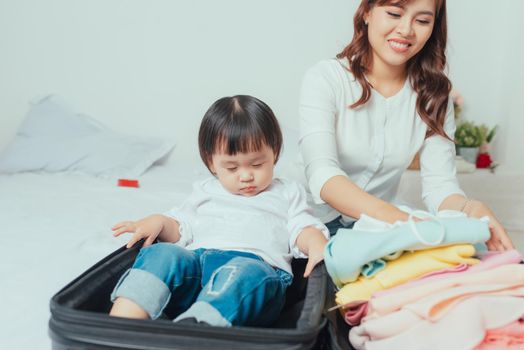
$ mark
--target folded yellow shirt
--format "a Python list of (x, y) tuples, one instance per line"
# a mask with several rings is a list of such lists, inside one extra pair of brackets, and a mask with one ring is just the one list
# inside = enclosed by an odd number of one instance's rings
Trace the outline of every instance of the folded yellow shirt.
[(406, 252), (397, 259), (387, 263), (386, 267), (371, 278), (367, 278), (360, 276), (358, 280), (344, 285), (336, 295), (336, 304), (341, 305), (356, 301), (368, 301), (373, 293), (379, 291), (390, 288), (420, 277), (427, 273), (462, 264), (475, 265), (480, 261), (471, 257), (475, 255), (475, 249), (473, 245), (469, 244), (459, 244), (411, 252)]

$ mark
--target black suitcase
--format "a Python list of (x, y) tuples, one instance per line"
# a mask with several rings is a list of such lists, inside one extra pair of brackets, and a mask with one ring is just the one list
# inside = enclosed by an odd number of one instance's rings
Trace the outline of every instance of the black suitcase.
[(286, 303), (278, 320), (270, 328), (240, 327), (226, 328), (195, 324), (174, 323), (169, 319), (147, 320), (138, 320), (110, 317), (108, 313), (111, 306), (110, 294), (123, 272), (130, 267), (139, 251), (139, 246), (128, 249), (122, 247), (97, 263), (53, 296), (50, 302), (51, 315), (49, 323), (49, 332), (52, 342), (52, 349), (58, 350), (69, 349), (227, 349), (314, 349), (326, 348), (324, 330), (327, 321), (323, 314), (326, 297), (327, 273), (323, 263), (317, 265), (308, 279), (302, 277), (306, 259), (295, 259), (292, 264), (294, 279), (286, 294)]
[(324, 338), (323, 343), (324, 348), (332, 350), (355, 350), (349, 341), (349, 331), (351, 327), (345, 322), (339, 310), (337, 309), (331, 311), (327, 311), (331, 308), (337, 305), (335, 299), (336, 288), (328, 274), (327, 278), (326, 309), (327, 325), (323, 335)]

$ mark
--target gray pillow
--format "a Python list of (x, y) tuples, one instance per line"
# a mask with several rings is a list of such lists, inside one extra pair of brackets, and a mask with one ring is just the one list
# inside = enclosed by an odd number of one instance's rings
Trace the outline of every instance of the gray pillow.
[(69, 171), (77, 171), (101, 177), (136, 177), (142, 174), (154, 163), (167, 155), (175, 145), (174, 141), (168, 141), (157, 139), (123, 135), (108, 129), (97, 121), (85, 115), (75, 113), (56, 97), (51, 95), (42, 99), (33, 105), (18, 130), (14, 139), (0, 155), (0, 173), (13, 173), (33, 171), (58, 172)]

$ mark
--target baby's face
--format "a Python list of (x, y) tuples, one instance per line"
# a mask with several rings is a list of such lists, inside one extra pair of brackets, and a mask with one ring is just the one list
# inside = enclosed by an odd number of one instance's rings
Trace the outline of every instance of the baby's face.
[(246, 153), (238, 153), (234, 155), (230, 155), (223, 153), (223, 151), (213, 154), (210, 169), (217, 177), (224, 188), (231, 193), (244, 196), (254, 196), (262, 192), (271, 184), (273, 176), (273, 171), (275, 163), (275, 155), (272, 149), (265, 144), (259, 151)]

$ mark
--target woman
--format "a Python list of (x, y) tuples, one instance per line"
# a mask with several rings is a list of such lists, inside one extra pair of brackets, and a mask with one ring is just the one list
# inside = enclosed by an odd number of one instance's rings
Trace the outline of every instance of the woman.
[(470, 217), (490, 217), (491, 237), (487, 244), (489, 250), (504, 250), (514, 248), (504, 228), (485, 204), (465, 196), (456, 180), (454, 136), (455, 127), (453, 105), (450, 97), (451, 83), (444, 73), (446, 62), (445, 52), (447, 33), (445, 0), (362, 0), (354, 18), (354, 36), (350, 44), (334, 59), (323, 61), (309, 69), (304, 78), (300, 100), (300, 146), (308, 185), (315, 203), (320, 205), (321, 215), (333, 232), (340, 227), (347, 227), (363, 213), (389, 223), (409, 218), (407, 213), (388, 203), (394, 199), (402, 174), (419, 150), (424, 201), (431, 213), (447, 209), (462, 211)]

